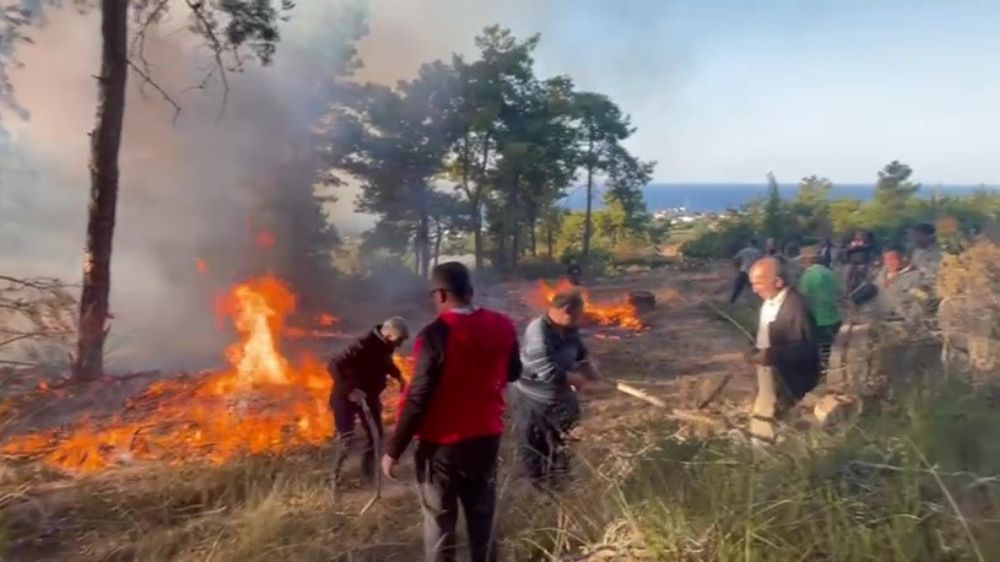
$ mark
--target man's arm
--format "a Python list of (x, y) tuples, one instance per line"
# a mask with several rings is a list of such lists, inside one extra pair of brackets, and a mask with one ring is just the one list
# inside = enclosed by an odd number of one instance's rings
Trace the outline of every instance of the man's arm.
[(417, 361), (415, 372), (410, 384), (408, 393), (398, 419), (394, 433), (387, 446), (386, 455), (394, 459), (398, 459), (416, 434), (430, 406), (442, 374), (445, 333), (445, 324), (435, 321), (418, 337), (416, 345)]
[(507, 382), (514, 382), (520, 378), (523, 366), (521, 361), (519, 345), (515, 335), (510, 353), (508, 365), (508, 371)]
[(336, 386), (340, 386), (342, 391), (347, 391), (357, 388), (359, 382), (356, 370), (354, 367), (357, 357), (361, 354), (362, 346), (359, 339), (332, 358), (328, 363), (327, 370), (334, 380)]

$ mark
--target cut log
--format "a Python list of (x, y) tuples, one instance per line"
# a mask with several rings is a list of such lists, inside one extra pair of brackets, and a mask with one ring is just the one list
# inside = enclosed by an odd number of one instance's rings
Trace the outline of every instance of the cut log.
[(642, 290), (629, 291), (628, 302), (635, 308), (637, 312), (642, 313), (648, 312), (654, 309), (656, 304), (656, 299), (654, 294), (648, 291)]

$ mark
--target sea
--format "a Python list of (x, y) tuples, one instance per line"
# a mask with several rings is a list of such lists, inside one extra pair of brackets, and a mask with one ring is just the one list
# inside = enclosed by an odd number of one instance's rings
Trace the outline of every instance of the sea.
[[(648, 212), (684, 208), (688, 211), (705, 213), (722, 212), (730, 208), (738, 208), (754, 199), (767, 196), (768, 184), (738, 183), (654, 183), (646, 186), (644, 193)], [(922, 186), (918, 193), (920, 197), (969, 195), (979, 191), (1000, 192), (1000, 186), (990, 185), (936, 185), (932, 186)], [(855, 184), (833, 185), (829, 199), (854, 199), (865, 201), (872, 199), (875, 185)], [(573, 210), (585, 209), (585, 188), (575, 188), (564, 201), (564, 207)], [(779, 184), (779, 191), (784, 198), (794, 198), (798, 186), (792, 184)], [(594, 198), (595, 208), (601, 208), (601, 197), (599, 192)]]

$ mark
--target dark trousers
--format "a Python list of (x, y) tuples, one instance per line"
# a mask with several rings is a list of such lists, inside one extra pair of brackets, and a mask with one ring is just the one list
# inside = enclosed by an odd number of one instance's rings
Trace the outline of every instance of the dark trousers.
[(750, 286), (749, 277), (747, 272), (739, 271), (735, 280), (731, 296), (730, 303), (735, 303), (744, 290)]
[(833, 344), (837, 335), (841, 329), (842, 323), (838, 322), (831, 325), (817, 327), (815, 339), (820, 352), (821, 362), (821, 370), (825, 373), (829, 366), (830, 358)]
[(452, 562), (457, 559), (456, 544), (456, 529), (459, 502), (465, 514), (471, 562), (496, 562), (498, 558), (494, 522), (496, 503), (496, 475), (500, 436), (491, 436), (472, 439), (449, 445), (439, 445), (423, 442), (418, 443), (415, 456), (418, 489), (424, 517), (425, 562)]
[(356, 436), (355, 431), (356, 423), (360, 423), (366, 436), (366, 443), (362, 457), (361, 476), (364, 481), (374, 480), (376, 467), (375, 450), (375, 438), (381, 439), (383, 434), (382, 421), (382, 406), (378, 396), (369, 396), (365, 400), (370, 410), (377, 429), (378, 435), (372, 435), (364, 416), (361, 406), (349, 400), (346, 395), (342, 395), (335, 392), (331, 395), (330, 403), (334, 416), (335, 426), (339, 444), (334, 456), (334, 479), (338, 480)]
[(557, 485), (569, 470), (570, 459), (566, 442), (567, 433), (578, 423), (580, 415), (579, 407), (574, 396), (568, 395), (562, 399), (543, 402), (522, 395), (518, 397), (515, 409), (515, 421), (519, 442), (519, 451), (528, 475), (536, 485)]

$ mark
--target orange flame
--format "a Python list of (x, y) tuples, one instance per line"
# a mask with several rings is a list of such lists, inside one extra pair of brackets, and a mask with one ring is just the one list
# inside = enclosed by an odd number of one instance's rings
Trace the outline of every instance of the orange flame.
[(316, 357), (306, 356), (294, 366), (280, 351), (280, 339), (286, 316), (295, 309), (295, 296), (281, 280), (268, 276), (237, 285), (220, 305), (232, 317), (241, 339), (225, 352), (231, 368), (196, 379), (159, 380), (127, 404), (124, 413), (100, 424), (87, 421), (65, 430), (51, 430), (17, 437), (0, 447), (3, 453), (39, 457), (47, 465), (74, 471), (93, 472), (127, 460), (155, 460), (178, 463), (201, 458), (217, 465), (244, 454), (277, 453), (298, 447), (326, 443), (334, 432), (327, 400), (333, 383), (323, 364)]
[(580, 291), (585, 303), (584, 316), (589, 321), (602, 326), (617, 326), (636, 331), (642, 330), (645, 326), (634, 305), (625, 298), (617, 302), (595, 302), (588, 291), (571, 285), (567, 280), (563, 279), (554, 286), (550, 286), (544, 281), (539, 281), (534, 301), (540, 301), (542, 306), (547, 306), (555, 295), (561, 291), (574, 289)]
[(195, 261), (196, 268), (200, 274), (206, 274), (208, 271), (208, 266), (206, 261), (202, 259), (198, 258)]

